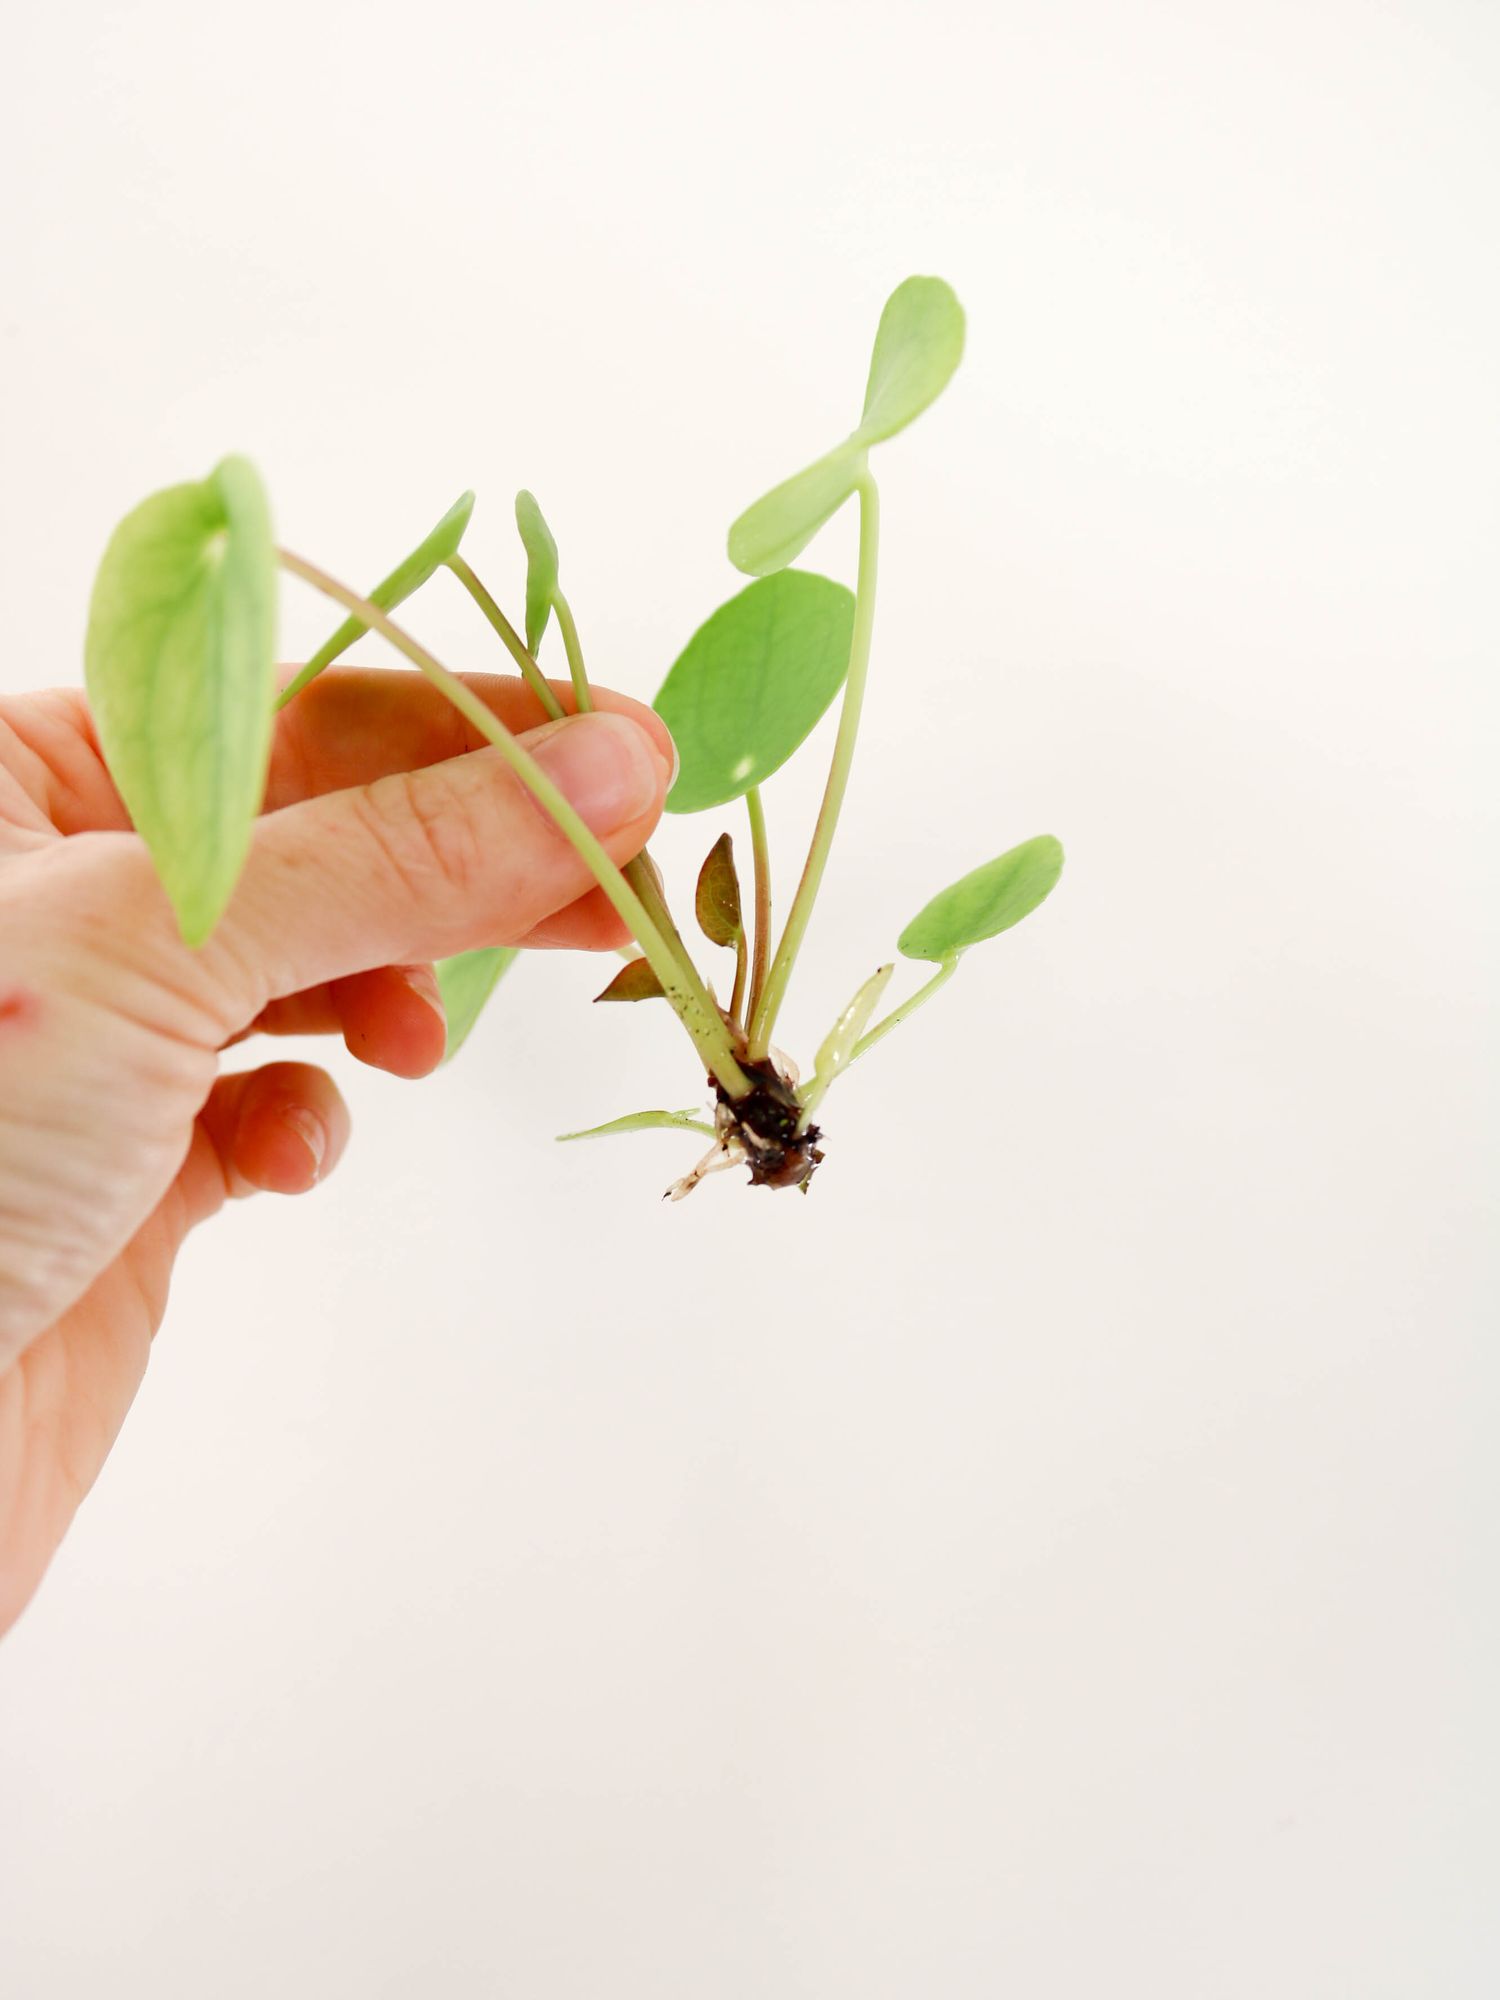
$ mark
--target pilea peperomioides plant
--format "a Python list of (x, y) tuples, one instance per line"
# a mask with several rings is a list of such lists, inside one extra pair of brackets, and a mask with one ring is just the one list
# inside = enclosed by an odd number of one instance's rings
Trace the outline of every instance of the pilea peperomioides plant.
[[(229, 457), (205, 480), (151, 495), (114, 531), (95, 582), (86, 641), (86, 681), (107, 763), (173, 904), (185, 941), (201, 945), (224, 910), (244, 861), (265, 786), (274, 713), (368, 630), (376, 631), (435, 683), (506, 762), (575, 847), (637, 942), (600, 1001), (664, 1000), (680, 1018), (712, 1087), (712, 1118), (693, 1110), (635, 1112), (566, 1139), (667, 1126), (702, 1133), (711, 1149), (669, 1192), (684, 1195), (709, 1171), (744, 1163), (754, 1185), (806, 1188), (822, 1154), (815, 1115), (834, 1080), (950, 979), (965, 951), (1020, 921), (1052, 891), (1063, 853), (1050, 835), (1024, 841), (937, 893), (898, 936), (897, 951), (936, 970), (878, 1022), (873, 1019), (894, 967), (883, 963), (863, 984), (822, 1041), (805, 1082), (771, 1041), (828, 863), (850, 774), (866, 689), (875, 605), (880, 506), (869, 454), (918, 416), (943, 390), (962, 358), (965, 319), (953, 291), (939, 278), (911, 277), (890, 296), (879, 321), (860, 421), (845, 439), (749, 507), (729, 529), (730, 560), (754, 580), (702, 623), (668, 673), (654, 704), (675, 738), (681, 766), (666, 806), (690, 814), (745, 801), (752, 882), (744, 894), (729, 833), (717, 837), (697, 879), (694, 916), (708, 942), (733, 954), (732, 990), (723, 1005), (690, 954), (647, 854), (620, 869), (520, 741), (391, 614), (444, 567), (464, 584), (549, 716), (564, 712), (536, 661), (545, 632), (556, 620), (578, 709), (592, 704), (575, 618), (561, 587), (558, 547), (532, 494), (518, 494), (515, 514), (527, 560), (523, 639), (459, 551), (475, 499), (466, 492), (404, 561), (363, 597), (274, 543), (262, 483), (245, 459)], [(797, 889), (773, 949), (771, 868), (761, 787), (796, 751), (843, 693), (827, 783)], [(278, 694), (274, 667), (278, 568), (299, 577), (344, 607), (345, 621)], [(470, 951), (438, 968), (455, 1053), (516, 950)], [(789, 565), (849, 499), (860, 508), (856, 588)]]

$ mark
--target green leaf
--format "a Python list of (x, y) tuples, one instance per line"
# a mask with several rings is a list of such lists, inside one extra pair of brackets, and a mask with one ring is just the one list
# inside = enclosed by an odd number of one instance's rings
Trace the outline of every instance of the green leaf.
[(694, 635), (669, 672), (654, 704), (676, 742), (681, 768), (666, 803), (670, 812), (693, 812), (730, 802), (765, 780), (794, 753), (833, 701), (847, 676), (855, 600), (847, 587), (809, 571), (785, 570), (747, 586), (714, 613)]
[(1061, 844), (1051, 836), (1039, 836), (1021, 844), (976, 869), (937, 894), (902, 931), (897, 947), (905, 956), (939, 963), (1015, 925), (1046, 899), (1060, 876), (1064, 858)]
[(559, 578), (559, 561), (557, 545), (534, 497), (529, 491), (523, 490), (516, 495), (515, 509), (517, 524), (528, 559), (525, 605), (526, 645), (534, 657), (546, 628)]
[(603, 991), (595, 996), (595, 1004), (603, 1002), (632, 1002), (665, 997), (659, 978), (645, 957), (637, 957), (627, 961)]
[(447, 1018), (447, 1041), (444, 1061), (451, 1060), (468, 1036), (495, 987), (519, 955), (519, 949), (506, 947), (473, 950), (438, 962), (436, 972)]
[(904, 281), (886, 302), (877, 331), (862, 418), (854, 437), (865, 446), (889, 438), (907, 426), (936, 399), (953, 375), (963, 355), (966, 316), (950, 286), (939, 278), (915, 276)]
[[(457, 552), (475, 504), (475, 494), (468, 490), (455, 502), (419, 545), (366, 595), (379, 610), (390, 612), (413, 595)], [(368, 629), (360, 618), (349, 616), (299, 671), (280, 697), (282, 706), (341, 655)]]
[(657, 1128), (688, 1129), (712, 1138), (716, 1136), (713, 1127), (694, 1114), (692, 1108), (681, 1111), (652, 1110), (626, 1115), (595, 1127), (557, 1135), (559, 1143)]
[(866, 472), (869, 447), (901, 431), (935, 399), (955, 372), (963, 353), (966, 317), (951, 287), (939, 278), (916, 276), (906, 279), (886, 301), (877, 330), (860, 424), (842, 443), (756, 501), (738, 517), (729, 531), (728, 551), (731, 562), (745, 573), (763, 577), (785, 568), (857, 489)]
[(743, 933), (740, 886), (733, 856), (732, 838), (727, 832), (722, 834), (706, 858), (698, 878), (695, 902), (697, 920), (705, 936), (716, 945), (733, 947)]
[(856, 490), (866, 470), (867, 456), (862, 444), (853, 437), (761, 497), (740, 515), (729, 530), (728, 555), (735, 567), (752, 576), (766, 576), (785, 569)]
[(118, 524), (94, 580), (85, 647), (86, 685), (106, 763), (169, 895), (184, 939), (193, 946), (205, 941), (226, 905), (245, 858), (264, 792), (273, 722), (276, 568), (267, 501), (258, 476), (247, 460), (231, 456), (202, 482), (181, 485), (153, 494)]

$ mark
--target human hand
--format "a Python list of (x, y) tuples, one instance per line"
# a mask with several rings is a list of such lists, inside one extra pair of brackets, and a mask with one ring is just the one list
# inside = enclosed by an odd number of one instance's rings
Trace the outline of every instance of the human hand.
[[(282, 711), (252, 852), (224, 920), (201, 951), (182, 945), (169, 905), (105, 768), (82, 693), (64, 691), (0, 701), (0, 1632), (20, 1614), (111, 1447), (141, 1379), (183, 1238), (231, 1197), (262, 1190), (301, 1193), (332, 1168), (348, 1140), (348, 1113), (325, 1071), (295, 1062), (221, 1075), (222, 1052), (247, 1033), (341, 1033), (359, 1059), (403, 1077), (423, 1076), (441, 1061), (446, 1034), (430, 959), (489, 944), (613, 948), (626, 933), (571, 845), (439, 692), (414, 673), (331, 669)], [(523, 740), (621, 864), (645, 845), (672, 777), (671, 742), (663, 725), (643, 706), (596, 689), (597, 714), (549, 724), (524, 683), (475, 675), (468, 684)]]

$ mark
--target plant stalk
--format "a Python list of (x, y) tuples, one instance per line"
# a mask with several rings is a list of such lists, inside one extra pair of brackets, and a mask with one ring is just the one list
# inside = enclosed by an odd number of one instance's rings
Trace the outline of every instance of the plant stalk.
[(753, 893), (754, 937), (751, 974), (746, 1019), (752, 1019), (760, 1003), (767, 975), (771, 945), (772, 909), (772, 891), (766, 822), (759, 786), (752, 786), (745, 795), (749, 819), (753, 866)]
[(951, 978), (959, 963), (959, 954), (942, 961), (936, 973), (906, 1000), (893, 1009), (887, 1017), (861, 1037), (850, 1054), (846, 1068), (856, 1061), (888, 1033), (922, 1005)]
[(806, 933), (830, 853), (851, 770), (867, 680), (875, 609), (879, 534), (878, 488), (867, 468), (859, 484), (860, 518), (858, 568), (850, 661), (831, 766), (810, 848), (788, 918), (751, 1024), (748, 1049), (752, 1060), (764, 1060), (795, 961)]
[(464, 586), (507, 648), (526, 682), (551, 719), (562, 719), (566, 712), (534, 658), (497, 603), (462, 555), (456, 554), (447, 559), (447, 566)]
[[(663, 895), (656, 869), (646, 850), (625, 866), (623, 873), (679, 965), (683, 983), (705, 1009), (716, 1015), (718, 1010), (703, 983)], [(592, 712), (594, 705), (579, 636), (570, 605), (561, 591), (554, 589), (551, 601), (565, 647), (578, 713)]]
[(743, 1027), (744, 1016), (742, 1011), (747, 988), (749, 968), (749, 954), (745, 932), (742, 924), (736, 933), (734, 942), (735, 958), (735, 973), (729, 1009), (730, 1018), (737, 1027)]
[(579, 712), (588, 712), (593, 706), (580, 640), (570, 605), (561, 590), (553, 590), (552, 604), (562, 636)]
[(659, 886), (657, 871), (648, 850), (643, 850), (622, 871), (666, 945), (678, 961), (682, 983), (706, 1009), (715, 1014), (717, 1010), (698, 972)]
[(513, 734), (497, 719), (473, 691), (376, 606), (289, 550), (277, 549), (281, 566), (347, 608), (408, 658), (435, 685), (495, 749), (569, 840), (640, 944), (665, 993), (708, 1068), (732, 1097), (744, 1096), (753, 1087), (735, 1057), (725, 1025), (704, 993), (695, 993), (685, 981), (681, 967), (634, 890), (581, 816)]

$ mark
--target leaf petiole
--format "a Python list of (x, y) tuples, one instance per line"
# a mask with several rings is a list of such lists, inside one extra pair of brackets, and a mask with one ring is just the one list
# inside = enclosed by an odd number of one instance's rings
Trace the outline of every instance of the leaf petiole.
[[(682, 982), (706, 1012), (718, 1014), (683, 940), (663, 895), (658, 874), (647, 850), (625, 865), (623, 873), (668, 949), (678, 961)], [(578, 713), (592, 712), (594, 706), (577, 627), (568, 601), (554, 579), (541, 602), (556, 616), (568, 661)], [(548, 532), (545, 540), (555, 577), (556, 547)], [(529, 567), (528, 591), (534, 595)]]
[(936, 973), (880, 1022), (857, 1041), (848, 1058), (848, 1065), (856, 1061), (888, 1033), (922, 1005), (950, 979), (958, 967), (960, 955), (956, 953), (941, 963)]
[(748, 949), (745, 933), (742, 928), (736, 935), (734, 940), (735, 970), (730, 1002), (728, 1010), (732, 1021), (738, 1026), (742, 1026), (744, 1018), (743, 1010), (748, 980), (749, 962)]
[(566, 712), (534, 658), (497, 603), (462, 555), (455, 554), (447, 560), (447, 566), (468, 592), (507, 648), (526, 682), (552, 720), (562, 719)]
[(875, 607), (879, 536), (879, 502), (877, 485), (867, 468), (858, 482), (860, 513), (858, 568), (850, 658), (832, 761), (813, 837), (795, 897), (750, 1028), (749, 1053), (752, 1060), (764, 1060), (791, 973), (807, 929), (831, 849), (850, 774), (868, 674)]
[(550, 599), (562, 636), (579, 713), (592, 710), (593, 704), (578, 632), (569, 603), (561, 590), (555, 587)]
[(662, 892), (659, 874), (648, 850), (643, 850), (622, 871), (669, 950), (678, 962), (682, 983), (692, 992), (703, 1008), (712, 1013), (717, 1011), (700, 977)]
[(759, 786), (752, 786), (745, 794), (750, 830), (753, 867), (753, 947), (750, 985), (745, 1019), (752, 1019), (759, 1005), (767, 976), (771, 944), (772, 894), (768, 840), (763, 803)]

